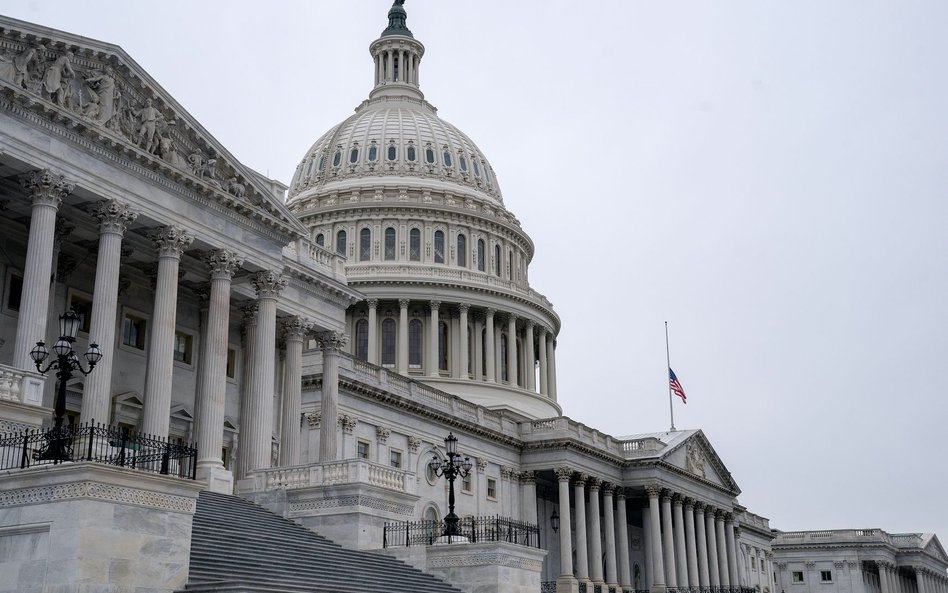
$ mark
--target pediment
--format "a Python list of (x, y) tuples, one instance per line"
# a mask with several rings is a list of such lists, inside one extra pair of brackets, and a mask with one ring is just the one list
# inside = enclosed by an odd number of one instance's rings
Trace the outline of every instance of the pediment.
[(193, 415), (190, 409), (183, 405), (176, 405), (171, 408), (170, 413), (170, 417), (176, 419), (184, 420), (189, 422), (193, 421)]
[(939, 541), (936, 535), (932, 534), (931, 538), (925, 547), (925, 552), (942, 561), (948, 563), (948, 556)]
[(675, 444), (662, 455), (663, 461), (680, 469), (686, 473), (712, 483), (725, 489), (739, 493), (740, 489), (716, 452), (701, 430), (697, 430)]
[(281, 193), (284, 186), (244, 166), (120, 47), (10, 18), (0, 16), (0, 91), (12, 101), (99, 144), (103, 144), (151, 170), (156, 171), (231, 210), (260, 222), (289, 240), (308, 235), (307, 230), (283, 204)]
[(113, 400), (115, 404), (119, 404), (126, 405), (137, 408), (143, 408), (143, 397), (138, 392), (132, 391), (127, 391), (113, 396)]

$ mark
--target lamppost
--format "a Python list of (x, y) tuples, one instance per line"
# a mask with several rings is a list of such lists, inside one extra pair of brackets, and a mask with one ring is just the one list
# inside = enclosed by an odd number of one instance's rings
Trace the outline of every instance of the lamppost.
[(436, 453), (428, 464), (436, 476), (443, 476), (447, 478), (449, 483), (449, 512), (445, 519), (445, 528), (443, 536), (457, 536), (461, 535), (458, 524), (460, 518), (454, 513), (455, 501), (454, 482), (458, 477), (463, 478), (470, 474), (473, 464), (470, 459), (461, 455), (457, 450), (457, 438), (450, 432), (445, 441), (447, 459), (443, 459)]
[(73, 347), (77, 335), (82, 322), (81, 318), (73, 308), (59, 317), (61, 338), (51, 347), (56, 357), (43, 369), (41, 364), (46, 360), (50, 353), (43, 341), (39, 341), (31, 351), (30, 356), (35, 363), (38, 371), (44, 375), (52, 369), (56, 368), (59, 382), (54, 405), (54, 427), (44, 436), (48, 443), (40, 453), (39, 458), (57, 463), (71, 460), (72, 444), (67, 431), (62, 427), (66, 409), (66, 387), (74, 371), (78, 371), (87, 376), (103, 356), (96, 343), (91, 343), (84, 356), (89, 365), (88, 370), (84, 369)]

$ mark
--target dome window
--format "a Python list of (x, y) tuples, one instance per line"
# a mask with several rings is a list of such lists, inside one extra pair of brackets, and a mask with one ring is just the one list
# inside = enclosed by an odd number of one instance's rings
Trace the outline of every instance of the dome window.
[(444, 263), (444, 232), (440, 230), (435, 232), (434, 239), (434, 263)]
[(412, 261), (420, 261), (421, 251), (421, 231), (417, 227), (410, 230), (409, 239), (409, 259)]
[(397, 156), (397, 150), (396, 146), (392, 145), (390, 145), (387, 150), (387, 157), (389, 161), (392, 161), (396, 160)]
[(346, 256), (347, 246), (347, 236), (345, 230), (341, 230), (337, 232), (336, 239), (336, 251), (339, 255)]
[(499, 245), (495, 245), (494, 256), (494, 271), (495, 275), (499, 277), (501, 276), (502, 268), (501, 249)]
[(316, 244), (320, 246), (324, 246), (325, 240), (324, 234), (320, 233), (318, 235), (317, 233), (315, 240)]
[(416, 151), (415, 147), (411, 144), (409, 144), (406, 151), (407, 156), (407, 160), (411, 162), (415, 162), (416, 158)]
[(322, 171), (325, 169), (326, 159), (325, 155), (322, 155), (319, 160), (319, 164), (317, 169), (317, 173)]
[(394, 367), (396, 362), (396, 344), (397, 340), (396, 323), (395, 319), (388, 317), (383, 320), (381, 326), (381, 362), (383, 367)]
[(408, 325), (409, 343), (409, 369), (422, 369), (423, 352), (422, 348), (423, 326), (422, 321), (416, 318), (411, 320)]
[(452, 165), (452, 158), (451, 154), (448, 150), (444, 150), (443, 153), (443, 162), (444, 166), (449, 167), (453, 166)]
[(390, 261), (396, 259), (396, 231), (394, 227), (390, 227), (385, 229), (384, 244), (385, 249), (384, 252), (384, 259)]
[(461, 267), (467, 267), (467, 256), (466, 237), (463, 233), (459, 233), (457, 237), (457, 265)]
[(368, 356), (368, 321), (365, 319), (359, 319), (356, 323), (355, 328), (356, 339), (355, 358), (362, 360), (367, 360)]
[(468, 168), (467, 167), (467, 162), (466, 158), (462, 155), (460, 156), (459, 157), (459, 166), (461, 171), (463, 172), (467, 172)]
[(358, 160), (359, 155), (359, 151), (358, 147), (353, 147), (350, 152), (349, 159), (350, 164), (355, 164)]
[(477, 269), (482, 272), (485, 272), (486, 248), (485, 243), (483, 239), (479, 239), (477, 242)]
[(376, 145), (372, 144), (368, 150), (367, 158), (369, 162), (375, 162), (378, 157), (378, 149)]
[(430, 147), (426, 149), (425, 154), (425, 159), (428, 164), (434, 164), (435, 162), (435, 155), (433, 150)]
[(371, 230), (367, 228), (363, 228), (360, 233), (359, 258), (360, 261), (369, 261), (371, 258)]
[(474, 172), (475, 177), (480, 177), (480, 173), (478, 164), (476, 160), (472, 159), (473, 172)]
[(333, 168), (334, 167), (339, 167), (341, 163), (342, 155), (342, 151), (338, 149), (337, 150), (334, 155), (332, 163)]

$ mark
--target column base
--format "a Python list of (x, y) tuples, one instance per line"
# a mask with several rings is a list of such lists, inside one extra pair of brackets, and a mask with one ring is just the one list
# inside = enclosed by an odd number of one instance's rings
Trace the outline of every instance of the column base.
[(203, 466), (199, 465), (196, 470), (196, 477), (197, 481), (204, 481), (207, 485), (206, 490), (213, 492), (227, 494), (233, 494), (234, 490), (234, 478), (233, 473), (220, 466), (214, 465), (209, 465)]
[(577, 580), (573, 577), (569, 575), (562, 575), (556, 579), (556, 593), (579, 593), (579, 585)]

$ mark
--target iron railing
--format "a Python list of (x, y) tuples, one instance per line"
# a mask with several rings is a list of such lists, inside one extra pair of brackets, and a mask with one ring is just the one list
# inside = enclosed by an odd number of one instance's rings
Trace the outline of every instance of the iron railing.
[(132, 432), (126, 428), (93, 423), (88, 423), (62, 427), (58, 429), (39, 429), (12, 433), (0, 434), (0, 470), (31, 467), (69, 462), (88, 461), (173, 476), (195, 479), (197, 451), (194, 446), (175, 442), (170, 439)]
[[(539, 530), (536, 524), (520, 521), (505, 517), (495, 516), (491, 517), (472, 517), (462, 518), (459, 523), (460, 535), (472, 543), (483, 542), (507, 542), (535, 548), (539, 548)], [(420, 520), (421, 521), (386, 523), (383, 528), (383, 548), (397, 547), (432, 545), (444, 533), (445, 525), (444, 521)]]
[(556, 585), (557, 585), (556, 581), (545, 581), (541, 582), (541, 586), (540, 593), (556, 593)]

